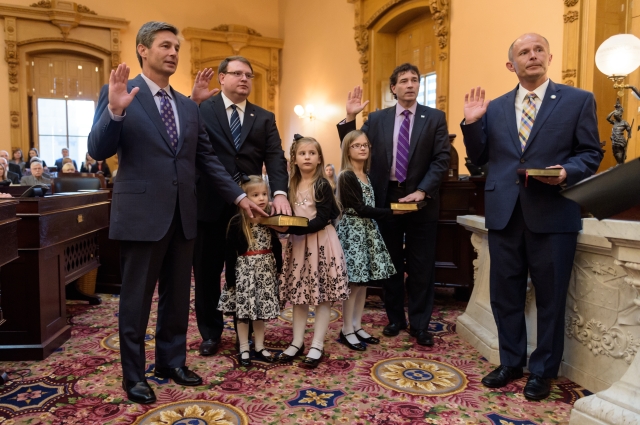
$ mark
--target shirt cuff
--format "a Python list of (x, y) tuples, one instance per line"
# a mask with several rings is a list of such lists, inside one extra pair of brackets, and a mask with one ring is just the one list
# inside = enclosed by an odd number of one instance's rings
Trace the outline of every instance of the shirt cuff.
[(285, 195), (283, 196), (287, 197), (287, 193), (283, 191), (278, 190), (273, 193), (274, 197), (277, 195)]
[(119, 121), (123, 121), (126, 115), (126, 111), (124, 112), (122, 116), (118, 115), (115, 115), (107, 106), (107, 109), (109, 113), (111, 119), (118, 122)]
[(240, 204), (238, 203), (247, 196), (246, 193), (244, 193), (240, 195), (234, 200), (234, 204), (236, 205)]

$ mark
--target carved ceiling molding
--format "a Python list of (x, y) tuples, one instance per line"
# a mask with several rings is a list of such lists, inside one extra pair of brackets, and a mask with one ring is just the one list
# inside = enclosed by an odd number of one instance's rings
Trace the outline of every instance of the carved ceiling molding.
[(261, 80), (253, 82), (255, 86), (263, 83), (266, 90), (262, 99), (256, 99), (257, 105), (274, 112), (276, 108), (276, 98), (279, 82), (279, 56), (285, 40), (274, 38), (264, 37), (256, 30), (243, 25), (229, 24), (221, 24), (209, 30), (189, 27), (184, 29), (182, 33), (186, 40), (191, 41), (191, 49), (192, 79), (196, 76), (197, 72), (205, 67), (216, 67), (221, 60), (231, 55), (241, 55), (245, 57), (256, 67), (265, 70), (264, 74), (257, 77)]
[[(359, 56), (358, 60), (362, 71), (362, 81), (365, 94), (372, 100), (376, 92), (372, 83), (370, 62), (372, 57), (371, 46), (376, 33), (375, 28), (377, 23), (396, 13), (405, 12), (412, 9), (421, 10), (428, 6), (434, 22), (434, 30), (438, 46), (434, 56), (438, 58), (437, 71), (438, 76), (437, 95), (437, 108), (447, 112), (448, 108), (449, 70), (449, 57), (448, 53), (449, 47), (450, 21), (449, 17), (450, 5), (450, 0), (390, 0), (371, 11), (366, 6), (379, 4), (374, 0), (345, 0), (349, 3), (354, 4), (354, 39)], [(375, 101), (370, 107), (376, 107)], [(368, 113), (365, 108), (364, 117)]]
[[(9, 105), (11, 129), (10, 135), (11, 146), (22, 147), (24, 151), (29, 148), (28, 124), (25, 119), (28, 115), (25, 83), (27, 71), (19, 66), (20, 61), (26, 59), (25, 52), (38, 50), (38, 44), (50, 49), (52, 45), (65, 45), (57, 49), (93, 54), (103, 60), (110, 58), (103, 66), (106, 72), (120, 63), (120, 31), (128, 26), (129, 22), (124, 19), (99, 15), (94, 11), (83, 5), (67, 0), (42, 0), (27, 6), (0, 4), (0, 19), (4, 19), (5, 51), (5, 59), (8, 65), (9, 91)], [(75, 28), (91, 29), (82, 33), (82, 37), (74, 37)], [(28, 38), (32, 34), (41, 32), (48, 35), (40, 38)], [(56, 27), (60, 33), (59, 37), (52, 36), (51, 26)], [(107, 32), (110, 38), (105, 38), (103, 32)]]

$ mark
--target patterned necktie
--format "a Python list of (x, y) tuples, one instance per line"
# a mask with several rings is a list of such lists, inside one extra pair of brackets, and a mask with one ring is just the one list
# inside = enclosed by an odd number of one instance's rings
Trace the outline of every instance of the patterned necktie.
[(161, 89), (155, 95), (160, 97), (160, 102), (161, 118), (166, 128), (167, 133), (171, 141), (171, 144), (174, 151), (175, 152), (177, 148), (178, 136), (174, 112), (168, 95), (165, 90)]
[(522, 151), (524, 151), (529, 136), (534, 123), (537, 111), (536, 112), (535, 98), (537, 98), (536, 94), (532, 92), (529, 92), (526, 98), (523, 106), (519, 136)]
[(396, 168), (395, 175), (399, 183), (405, 182), (407, 175), (409, 150), (410, 144), (410, 117), (411, 111), (405, 109), (402, 113), (404, 116), (398, 135), (397, 151), (396, 156)]
[(242, 127), (240, 121), (239, 114), (237, 110), (237, 106), (234, 104), (232, 104), (231, 107), (233, 111), (230, 118), (230, 126), (233, 139), (236, 150), (239, 150), (240, 146), (240, 136)]

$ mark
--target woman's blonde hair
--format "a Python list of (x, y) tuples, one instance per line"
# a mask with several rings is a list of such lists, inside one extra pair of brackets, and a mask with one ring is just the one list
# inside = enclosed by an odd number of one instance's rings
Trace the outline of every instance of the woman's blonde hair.
[[(251, 223), (250, 218), (244, 209), (240, 209), (240, 222), (243, 233), (244, 234), (248, 244), (248, 251), (255, 245), (255, 239), (251, 230)], [(263, 180), (261, 176), (252, 175), (248, 176), (248, 180), (242, 183), (241, 187), (244, 192), (248, 194), (252, 190), (260, 186), (264, 186), (266, 192), (268, 193), (268, 187), (267, 183)], [(270, 208), (268, 203), (265, 210), (268, 214)]]
[(7, 173), (7, 169), (4, 165), (0, 163), (0, 167), (2, 168), (0, 176), (0, 181), (4, 181), (4, 180), (8, 179)]
[(326, 168), (331, 168), (333, 172), (333, 176), (330, 178), (329, 179), (328, 175), (326, 176), (330, 184), (334, 190), (336, 190), (335, 189), (337, 185), (337, 176), (335, 168), (336, 167), (332, 164), (330, 163), (325, 166), (325, 176), (326, 174)]
[(346, 135), (343, 140), (341, 150), (342, 150), (341, 161), (341, 172), (349, 170), (353, 171), (353, 166), (349, 155), (352, 143), (361, 136), (364, 136), (365, 141), (369, 144), (369, 155), (364, 165), (364, 172), (367, 173), (369, 172), (371, 164), (371, 144), (367, 136), (363, 131), (359, 130), (353, 130)]
[[(61, 172), (63, 173), (72, 172), (76, 172), (76, 170), (72, 162), (66, 162), (62, 167)], [(68, 170), (70, 171), (67, 171)]]

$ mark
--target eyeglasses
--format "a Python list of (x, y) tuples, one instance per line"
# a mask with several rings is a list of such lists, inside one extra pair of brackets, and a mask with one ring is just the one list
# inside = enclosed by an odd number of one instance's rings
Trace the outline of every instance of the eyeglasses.
[(355, 149), (357, 150), (362, 148), (369, 149), (371, 145), (368, 143), (361, 144), (359, 143), (355, 143), (351, 145), (350, 148)]
[(249, 80), (254, 78), (256, 76), (252, 73), (245, 73), (241, 71), (233, 71), (231, 72), (224, 72), (224, 74), (232, 75), (238, 78), (240, 78), (244, 75)]

